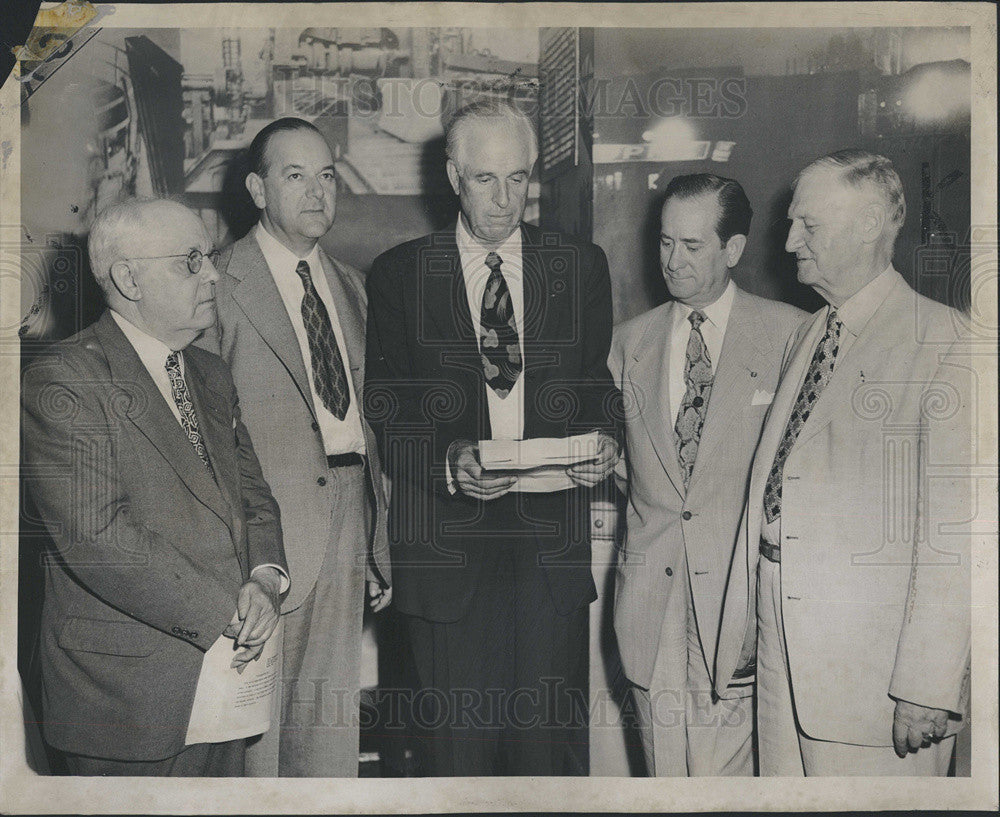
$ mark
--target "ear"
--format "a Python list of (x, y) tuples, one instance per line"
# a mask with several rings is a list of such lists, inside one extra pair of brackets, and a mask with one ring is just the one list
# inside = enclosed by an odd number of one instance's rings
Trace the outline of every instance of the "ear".
[(452, 159), (448, 159), (446, 165), (446, 169), (449, 180), (455, 194), (459, 196), (460, 190), (460, 176), (458, 168), (454, 161)]
[(745, 249), (747, 241), (747, 237), (742, 234), (733, 234), (726, 243), (724, 248), (726, 255), (726, 259), (727, 267), (731, 269), (735, 267), (739, 261)]
[(246, 187), (256, 207), (260, 210), (264, 210), (266, 201), (264, 190), (263, 178), (257, 174), (252, 172), (247, 175), (245, 182)]
[(140, 300), (142, 296), (140, 287), (136, 281), (132, 270), (127, 261), (117, 261), (112, 266), (110, 270), (110, 276), (113, 283), (118, 292), (127, 300), (135, 302)]
[(859, 222), (862, 241), (867, 244), (875, 243), (882, 237), (887, 219), (886, 207), (878, 203), (873, 202), (866, 205), (859, 214)]

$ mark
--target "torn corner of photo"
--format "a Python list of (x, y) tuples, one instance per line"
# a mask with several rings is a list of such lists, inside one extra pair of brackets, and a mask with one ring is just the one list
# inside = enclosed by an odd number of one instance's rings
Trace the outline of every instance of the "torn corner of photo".
[(517, 482), (511, 490), (515, 492), (531, 492), (536, 493), (566, 490), (575, 485), (566, 472), (566, 466), (594, 459), (598, 456), (599, 436), (596, 432), (562, 438), (536, 438), (524, 440), (482, 440), (479, 444), (480, 461), (483, 468), (491, 472), (512, 472), (517, 478)]
[(280, 622), (266, 642), (258, 658), (247, 663), (242, 674), (231, 666), (234, 650), (234, 639), (221, 635), (204, 655), (185, 741), (186, 745), (223, 742), (255, 736), (268, 730), (277, 712), (278, 681), (281, 670), (281, 654), (283, 627)]

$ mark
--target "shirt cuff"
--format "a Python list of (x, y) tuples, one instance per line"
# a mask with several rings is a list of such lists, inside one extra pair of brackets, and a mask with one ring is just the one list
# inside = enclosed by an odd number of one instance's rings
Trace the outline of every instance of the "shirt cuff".
[(290, 579), (286, 571), (280, 566), (276, 564), (267, 563), (254, 567), (250, 574), (251, 578), (255, 572), (263, 568), (270, 567), (278, 571), (280, 576), (280, 582), (279, 595), (286, 593), (290, 586)]
[(446, 483), (449, 493), (453, 495), (458, 491), (450, 467), (450, 455), (451, 447), (450, 445), (446, 452), (445, 465), (445, 473)]

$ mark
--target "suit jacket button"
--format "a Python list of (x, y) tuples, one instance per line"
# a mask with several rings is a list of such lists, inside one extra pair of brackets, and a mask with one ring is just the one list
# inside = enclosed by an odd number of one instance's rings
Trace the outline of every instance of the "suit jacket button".
[(669, 577), (673, 576), (673, 571), (671, 567), (666, 567), (664, 573)]
[(190, 633), (190, 638), (193, 639), (197, 639), (199, 635), (197, 631), (194, 631)]
[(692, 518), (692, 514), (689, 510), (685, 510), (682, 514), (682, 519), (686, 521), (691, 519)]
[(177, 626), (173, 626), (175, 627), (172, 627), (171, 632), (176, 635), (180, 635), (183, 632), (181, 628)]
[(314, 421), (313, 421), (311, 425), (313, 431), (319, 431), (320, 429), (318, 422)]
[(324, 486), (328, 483), (327, 482), (326, 478), (321, 476), (317, 480), (317, 484), (320, 486)]

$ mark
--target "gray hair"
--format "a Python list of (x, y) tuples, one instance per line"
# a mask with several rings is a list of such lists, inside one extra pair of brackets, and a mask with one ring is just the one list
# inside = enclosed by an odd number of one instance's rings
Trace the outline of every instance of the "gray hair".
[(146, 197), (132, 197), (108, 206), (97, 216), (91, 228), (88, 239), (88, 253), (92, 274), (103, 291), (109, 295), (114, 289), (110, 272), (113, 265), (119, 261), (126, 260), (135, 249), (134, 242), (141, 239), (144, 232), (150, 229), (151, 210), (159, 206), (185, 207), (180, 203), (165, 199)]
[(888, 158), (861, 149), (851, 148), (832, 153), (815, 160), (805, 167), (796, 177), (795, 186), (803, 176), (812, 169), (825, 168), (838, 171), (843, 182), (858, 190), (874, 191), (884, 202), (889, 214), (893, 239), (897, 235), (905, 219), (906, 207), (902, 184), (899, 175)]
[(514, 128), (520, 128), (527, 133), (532, 166), (538, 155), (538, 139), (534, 123), (526, 114), (512, 104), (504, 101), (486, 98), (471, 102), (459, 108), (450, 119), (446, 131), (446, 156), (461, 167), (459, 156), (462, 136), (473, 122), (491, 120), (495, 125), (499, 117), (506, 124)]

